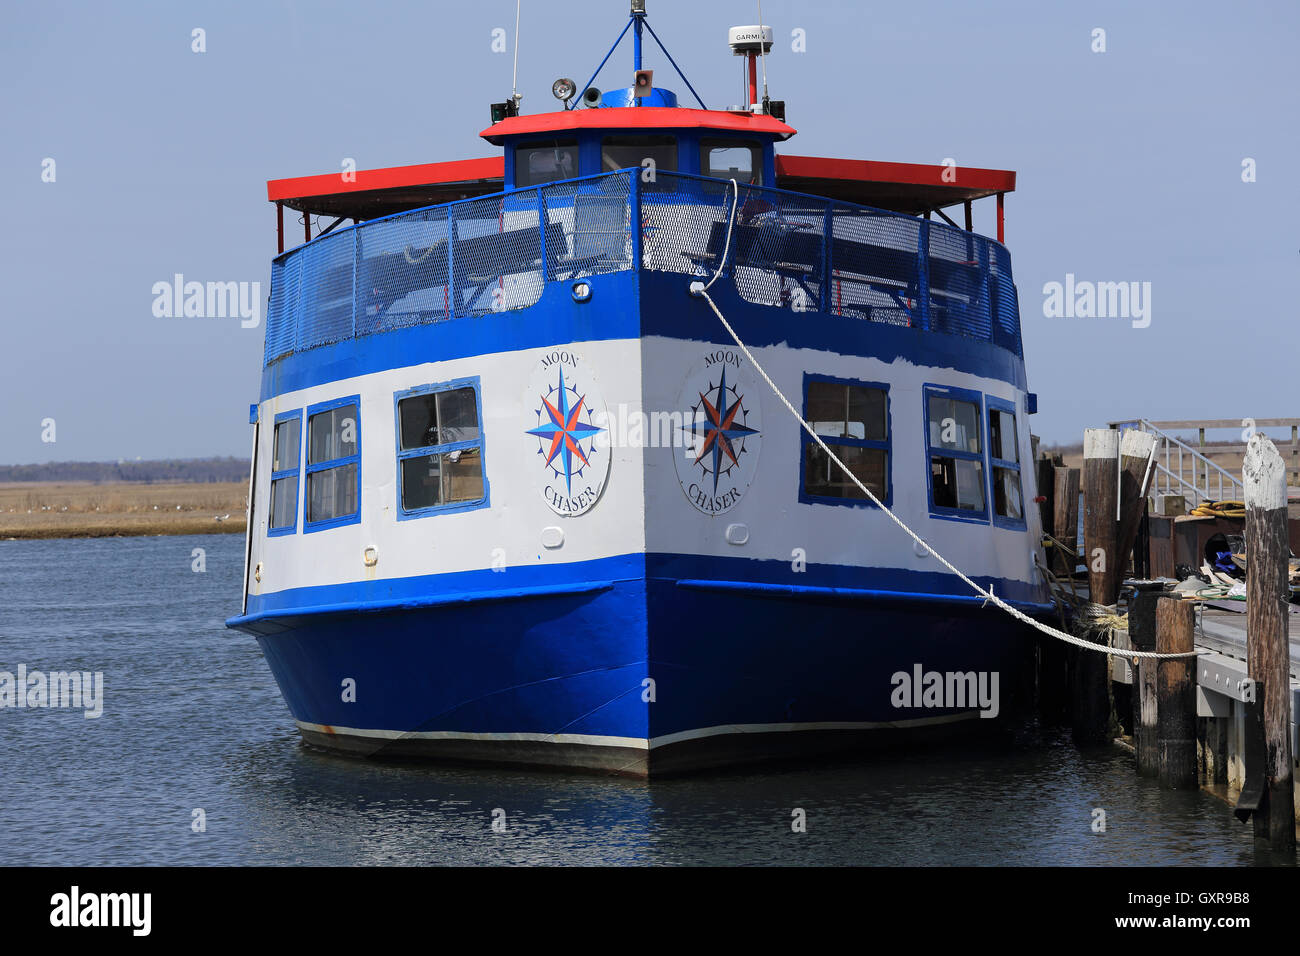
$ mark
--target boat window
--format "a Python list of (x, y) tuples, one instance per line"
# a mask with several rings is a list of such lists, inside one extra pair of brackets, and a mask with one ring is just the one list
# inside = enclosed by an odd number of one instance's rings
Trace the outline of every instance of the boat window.
[(398, 427), (398, 460), (401, 517), (416, 517), (431, 513), (486, 506), (487, 495), (483, 464), (483, 438), (480, 424), (477, 379), (413, 389), (396, 395)]
[(1001, 517), (1014, 524), (1024, 523), (1024, 516), (1018, 450), (1018, 439), (1015, 415), (1012, 406), (989, 399), (989, 440), (992, 477), (992, 496), (995, 519)]
[(307, 469), (304, 526), (307, 531), (318, 530), (359, 521), (360, 470), (360, 431), (359, 398), (353, 397), (308, 409)]
[(296, 531), (297, 521), (300, 458), (301, 452), (301, 410), (277, 416), (274, 426), (272, 456), (270, 510), (268, 529), (271, 534), (286, 534)]
[[(888, 395), (885, 385), (808, 377), (805, 381), (804, 417), (833, 452), (871, 492), (883, 501), (889, 497), (889, 432)], [(840, 503), (853, 500), (869, 503), (869, 499), (813, 439), (804, 431), (802, 500), (838, 499)]]
[(730, 180), (734, 179), (741, 184), (762, 185), (762, 146), (755, 141), (743, 140), (712, 140), (706, 139), (701, 141), (701, 172), (703, 176)]
[(677, 142), (675, 137), (662, 135), (641, 136), (610, 136), (602, 139), (602, 172), (611, 172), (626, 168), (642, 166), (647, 159), (652, 160), (655, 169), (673, 171), (677, 170)]
[(579, 157), (577, 141), (573, 139), (537, 141), (517, 146), (515, 152), (515, 186), (521, 188), (578, 177)]
[(926, 389), (932, 506), (935, 512), (968, 517), (986, 517), (985, 487), (980, 398), (978, 394), (950, 389), (940, 390)]

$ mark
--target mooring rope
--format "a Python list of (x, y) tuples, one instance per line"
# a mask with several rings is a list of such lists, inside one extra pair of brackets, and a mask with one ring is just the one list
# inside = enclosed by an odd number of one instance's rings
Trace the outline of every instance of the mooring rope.
[[(691, 292), (706, 301), (730, 336), (774, 394), (835, 465), (839, 467), (864, 495), (930, 555), (985, 599), (983, 607), (992, 603), (1016, 619), (1050, 636), (1069, 644), (1108, 655), (1129, 658), (1170, 659), (1194, 657), (1200, 652), (1168, 653), (1123, 649), (1119, 650), (1069, 634), (1038, 621), (1006, 602), (995, 594), (991, 585), (985, 590), (938, 552), (879, 499), (832, 451), (813, 428), (800, 414), (766, 372), (709, 295), (708, 288), (717, 280), (725, 266), (738, 204), (738, 185), (734, 177), (730, 182), (733, 192), (732, 202), (724, 251), (713, 276), (706, 285), (697, 280), (691, 283)], [(1115, 621), (1121, 620), (1114, 613), (1114, 608), (1108, 608)]]

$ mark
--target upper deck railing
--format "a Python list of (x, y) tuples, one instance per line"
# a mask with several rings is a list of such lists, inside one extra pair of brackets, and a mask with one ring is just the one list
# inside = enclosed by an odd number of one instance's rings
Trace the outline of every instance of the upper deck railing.
[[(340, 229), (279, 256), (273, 261), (265, 356), (267, 365), (294, 352), (401, 328), (530, 307), (538, 301), (547, 282), (633, 269), (711, 276), (723, 255), (734, 194), (730, 182), (662, 171), (646, 183), (639, 168), (419, 209)], [(996, 241), (941, 223), (780, 190), (741, 185), (724, 273), (746, 301), (773, 307), (833, 314), (987, 341), (1021, 355), (1018, 303), (1007, 249)]]

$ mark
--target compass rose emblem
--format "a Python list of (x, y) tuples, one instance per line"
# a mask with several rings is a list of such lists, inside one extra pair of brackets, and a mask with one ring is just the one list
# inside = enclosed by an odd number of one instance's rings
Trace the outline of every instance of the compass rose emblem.
[(534, 411), (536, 425), (524, 432), (538, 440), (536, 453), (543, 461), (545, 479), (540, 491), (551, 509), (562, 515), (581, 514), (591, 507), (600, 496), (609, 466), (608, 449), (598, 446), (597, 437), (607, 430), (596, 423), (605, 417), (605, 404), (595, 385), (594, 378), (574, 353), (564, 350), (548, 353), (534, 370), (525, 398)]
[(674, 454), (679, 482), (690, 503), (703, 513), (714, 515), (729, 511), (743, 498), (756, 474), (761, 435), (757, 389), (745, 358), (734, 350), (719, 349), (705, 355), (688, 377), (680, 394), (678, 407), (690, 409), (682, 429), (688, 447)]
[[(699, 403), (691, 408), (695, 418), (686, 428), (695, 436), (695, 446), (698, 450), (695, 460), (705, 477), (711, 475), (713, 494), (717, 494), (719, 476), (730, 476), (732, 469), (739, 466), (739, 455), (745, 454), (745, 437), (758, 434), (757, 429), (744, 425), (748, 415), (743, 406), (744, 396), (740, 394), (735, 385), (728, 387), (725, 364), (715, 390), (711, 383), (708, 392), (699, 392)], [(699, 418), (702, 410), (704, 418)]]
[[(588, 423), (581, 420), (586, 400), (586, 395), (579, 395), (576, 386), (566, 386), (561, 366), (557, 385), (548, 390), (551, 394), (540, 396), (543, 408), (535, 410), (540, 421), (544, 411), (550, 421), (526, 432), (544, 440), (542, 446), (549, 440), (549, 449), (539, 447), (538, 454), (546, 456), (546, 464), (551, 467), (556, 478), (564, 476), (566, 491), (571, 494), (573, 476), (582, 477), (583, 468), (591, 465), (590, 458), (597, 453), (593, 441), (585, 453), (581, 442), (605, 430), (590, 424), (590, 408), (586, 408)], [(570, 406), (570, 390), (577, 400)]]

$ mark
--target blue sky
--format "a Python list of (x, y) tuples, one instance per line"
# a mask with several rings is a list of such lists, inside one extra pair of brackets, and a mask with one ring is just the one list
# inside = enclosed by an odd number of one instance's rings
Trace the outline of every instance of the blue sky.
[[(1293, 3), (767, 2), (763, 14), (778, 38), (767, 68), (773, 97), (787, 100), (788, 119), (800, 132), (782, 151), (799, 154), (1017, 169), (1019, 190), (1007, 199), (1007, 236), (1019, 288), (1030, 388), (1040, 395), (1033, 430), (1047, 441), (1076, 442), (1085, 427), (1117, 419), (1294, 416), (1300, 247), (1294, 167), (1300, 152), (1300, 4)], [(268, 283), (276, 236), (266, 179), (333, 172), (350, 156), (363, 168), (493, 155), (476, 133), (487, 125), (489, 103), (509, 95), (511, 58), (491, 51), (493, 28), (513, 34), (514, 2), (268, 2), (46, 3), (11, 6), (0, 42), (0, 192), (7, 221), (0, 242), (5, 308), (0, 364), (0, 463), (248, 454), (247, 405), (257, 397), (264, 327), (242, 329), (238, 319), (170, 319), (154, 317), (152, 284), (172, 278)], [(524, 1), (519, 59), (523, 112), (550, 110), (553, 78), (587, 79), (626, 20), (627, 0)], [(754, 2), (649, 0), (650, 21), (709, 106), (739, 101), (739, 65), (726, 48), (726, 28), (757, 21)], [(1125, 319), (1044, 318), (1043, 286), (1070, 273), (1078, 280), (1151, 282), (1151, 324), (1138, 329)], [(613, 57), (597, 86), (627, 85), (631, 44)], [(645, 56), (660, 85), (688, 94), (652, 43)], [(977, 204), (976, 229), (993, 232), (992, 202)], [(790, 51), (793, 29), (805, 31), (807, 53)], [(195, 27), (206, 31), (206, 53), (190, 50)], [(1243, 159), (1255, 159), (1257, 182), (1242, 182)], [(1106, 30), (1106, 53), (1092, 52), (1095, 28)], [(41, 442), (46, 418), (55, 419), (57, 442)], [(42, 182), (44, 159), (55, 159), (55, 182)]]

